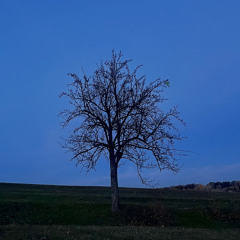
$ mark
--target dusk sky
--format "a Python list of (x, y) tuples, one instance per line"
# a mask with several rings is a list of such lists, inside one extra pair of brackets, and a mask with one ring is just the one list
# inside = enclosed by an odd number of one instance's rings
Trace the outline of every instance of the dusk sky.
[[(76, 185), (110, 186), (109, 164), (104, 158), (99, 160), (96, 170), (88, 174), (75, 166), (75, 162), (70, 162), (71, 155), (67, 154), (59, 145), (71, 131), (71, 127), (63, 130), (60, 126), (61, 119), (56, 115), (68, 105), (66, 99), (59, 99), (59, 95), (72, 80), (66, 73), (82, 74), (82, 67), (88, 75), (92, 74), (98, 63), (110, 58), (112, 49), (121, 50), (125, 59), (133, 59), (132, 68), (142, 64), (141, 74), (145, 74), (149, 83), (159, 77), (170, 80), (170, 87), (165, 92), (169, 106), (177, 105), (187, 126), (179, 129), (187, 139), (178, 144), (178, 148), (189, 151), (189, 156), (180, 158), (181, 170), (176, 174), (166, 171), (152, 170), (147, 176), (158, 179), (159, 187), (191, 183), (200, 183), (205, 184), (211, 181), (227, 181), (240, 180), (240, 45), (240, 0), (214, 0), (210, 1), (194, 0), (154, 0), (150, 1), (136, 0), (121, 1), (103, 0), (73, 0), (69, 1), (57, 0), (0, 0), (0, 87), (1, 91), (0, 100), (0, 182)], [(119, 185), (127, 187), (144, 187), (138, 177), (133, 165), (128, 164), (119, 169)]]

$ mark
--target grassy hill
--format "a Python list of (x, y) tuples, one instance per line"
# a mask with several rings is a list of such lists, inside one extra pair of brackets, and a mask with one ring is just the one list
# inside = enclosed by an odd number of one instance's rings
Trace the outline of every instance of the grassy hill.
[[(151, 233), (142, 239), (148, 239), (151, 234), (159, 234), (162, 236), (173, 236), (168, 239), (179, 239), (179, 231), (185, 239), (224, 239), (224, 234), (232, 234), (233, 239), (240, 239), (240, 193), (234, 192), (189, 191), (184, 191), (176, 189), (146, 189), (120, 188), (120, 192), (121, 210), (119, 214), (112, 214), (110, 210), (111, 202), (110, 187), (86, 187), (14, 184), (0, 183), (0, 240), (5, 239), (20, 239), (19, 236), (23, 234), (22, 239), (41, 239), (43, 232), (46, 239), (104, 239), (103, 236), (110, 234), (108, 239), (136, 239), (141, 239), (139, 236), (144, 236), (148, 228)], [(114, 235), (117, 231), (124, 232), (128, 230), (124, 236), (118, 235), (120, 238)], [(30, 234), (29, 238), (24, 234), (27, 232)], [(208, 238), (206, 234), (210, 234), (211, 238)], [(189, 236), (194, 233), (194, 238)], [(75, 233), (78, 237), (74, 238)], [(79, 238), (80, 234), (83, 238)]]

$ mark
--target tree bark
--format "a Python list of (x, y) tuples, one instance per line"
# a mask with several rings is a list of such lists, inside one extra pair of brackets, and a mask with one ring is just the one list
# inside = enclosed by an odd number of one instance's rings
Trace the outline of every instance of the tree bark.
[(117, 164), (113, 160), (115, 159), (110, 159), (110, 163), (111, 179), (111, 189), (112, 207), (112, 212), (115, 212), (119, 211), (119, 193), (118, 184), (118, 180), (117, 169), (118, 171)]

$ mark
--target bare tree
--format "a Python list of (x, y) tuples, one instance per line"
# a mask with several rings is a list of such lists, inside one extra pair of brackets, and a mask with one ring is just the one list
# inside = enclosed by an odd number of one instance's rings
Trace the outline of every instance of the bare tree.
[(175, 142), (182, 139), (177, 128), (177, 122), (184, 123), (179, 117), (179, 113), (175, 107), (165, 112), (160, 108), (160, 104), (166, 100), (162, 95), (164, 88), (169, 86), (169, 81), (158, 79), (147, 85), (145, 76), (138, 77), (137, 72), (141, 66), (131, 71), (129, 67), (130, 60), (122, 60), (122, 56), (121, 52), (116, 54), (113, 50), (111, 59), (99, 65), (93, 75), (89, 77), (84, 74), (81, 79), (75, 74), (68, 74), (74, 79), (73, 83), (68, 85), (68, 90), (59, 96), (67, 96), (72, 107), (71, 109), (67, 109), (60, 113), (63, 118), (62, 126), (65, 127), (71, 122), (76, 119), (78, 122), (73, 132), (66, 141), (64, 146), (73, 154), (72, 159), (76, 161), (88, 170), (94, 169), (98, 160), (102, 155), (109, 160), (110, 164), (111, 185), (112, 197), (112, 211), (119, 211), (118, 168), (122, 159), (128, 160), (135, 164), (138, 173), (143, 183), (148, 184), (147, 179), (142, 177), (142, 171), (144, 168), (151, 169), (151, 168), (168, 169), (175, 172), (179, 170), (176, 155)]

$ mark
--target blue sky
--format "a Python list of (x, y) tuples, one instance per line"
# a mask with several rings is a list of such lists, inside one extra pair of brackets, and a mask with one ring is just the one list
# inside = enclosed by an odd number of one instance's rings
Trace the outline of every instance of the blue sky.
[[(1, 90), (0, 105), (1, 116), (0, 121), (0, 182), (12, 182), (73, 185), (109, 185), (109, 169), (108, 162), (104, 160), (99, 161), (96, 171), (88, 174), (79, 170), (59, 146), (62, 138), (67, 136), (71, 129), (63, 130), (59, 127), (60, 120), (57, 115), (66, 105), (65, 101), (58, 98), (59, 93), (65, 90), (67, 85), (71, 80), (66, 74), (70, 72), (81, 74), (81, 66), (87, 74), (93, 73), (97, 63), (110, 57), (112, 49), (122, 50), (125, 59), (133, 59), (132, 67), (143, 63), (142, 73), (151, 81), (158, 77), (170, 79), (171, 86), (166, 92), (170, 105), (178, 105), (182, 117), (187, 123), (187, 128), (181, 131), (188, 138), (179, 144), (179, 148), (193, 152), (188, 157), (181, 159), (182, 167), (178, 175), (167, 171), (160, 173), (155, 170), (147, 174), (151, 177), (158, 177), (160, 186), (165, 186), (192, 183), (207, 183), (211, 181), (226, 181), (239, 180), (240, 159), (239, 155), (240, 139), (239, 109), (240, 99), (240, 4), (238, 0), (224, 1), (220, 0), (204, 1), (199, 0), (141, 1), (74, 0), (70, 1), (56, 0), (47, 1), (15, 0), (1, 0), (0, 5), (0, 67), (1, 75), (0, 86)], [(134, 167), (129, 164), (119, 169), (119, 186), (144, 187), (137, 177)]]

